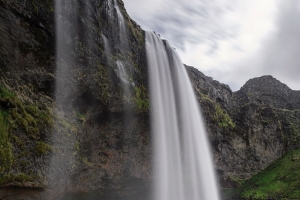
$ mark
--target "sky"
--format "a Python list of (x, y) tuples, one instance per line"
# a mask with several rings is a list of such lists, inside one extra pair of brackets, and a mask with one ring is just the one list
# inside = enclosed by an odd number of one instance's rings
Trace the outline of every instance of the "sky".
[(183, 63), (198, 69), (206, 75), (230, 86), (233, 91), (239, 90), (248, 79), (265, 75), (271, 75), (282, 82), (288, 85), (292, 90), (300, 90), (300, 0), (191, 0), (187, 1), (179, 0), (123, 0), (125, 7), (131, 18), (137, 22), (144, 30), (153, 31), (160, 34), (162, 38), (167, 39), (179, 54)]

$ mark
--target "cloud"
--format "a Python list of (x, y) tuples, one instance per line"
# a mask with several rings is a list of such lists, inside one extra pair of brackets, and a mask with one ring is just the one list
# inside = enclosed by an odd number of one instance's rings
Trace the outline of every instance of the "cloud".
[(300, 26), (299, 22), (300, 18), (300, 3), (296, 0), (286, 0), (277, 5), (281, 9), (274, 21), (275, 26), (274, 33), (273, 31), (266, 35), (267, 36), (261, 40), (261, 45), (257, 50), (241, 55), (239, 59), (232, 60), (232, 61), (223, 63), (223, 67), (229, 67), (223, 70), (221, 69), (218, 70), (212, 69), (207, 70), (207, 73), (230, 85), (233, 90), (238, 90), (248, 79), (265, 75), (271, 75), (287, 85), (292, 89), (296, 90), (300, 90), (300, 81), (299, 77), (300, 73), (300, 58), (299, 54), (300, 50)]
[[(152, 30), (157, 32), (170, 41), (172, 45), (178, 48), (184, 49), (186, 43), (205, 43), (210, 44), (210, 39), (208, 38), (220, 39), (232, 36), (234, 29), (233, 27), (221, 28), (225, 25), (222, 21), (223, 17), (227, 12), (231, 12), (232, 6), (230, 5), (238, 0), (226, 2), (219, 0), (204, 0), (200, 1), (196, 0), (190, 0), (189, 3), (177, 0), (160, 0), (160, 4), (152, 3), (148, 2), (147, 6), (141, 7), (139, 6), (144, 3), (134, 6), (133, 0), (125, 0), (125, 6), (128, 6), (128, 10), (131, 16), (147, 30)], [(155, 9), (154, 13), (151, 9)]]
[(300, 49), (300, 27), (299, 4), (299, 0), (225, 0), (191, 0), (187, 3), (180, 0), (155, 0), (150, 2), (145, 0), (124, 0), (125, 5), (131, 15), (144, 29), (154, 31), (161, 34), (162, 37), (168, 40), (176, 48), (184, 63), (191, 65), (208, 75), (224, 83), (229, 84), (233, 90), (239, 89), (248, 79), (259, 76), (270, 74), (294, 89), (300, 89), (300, 83), (298, 76), (300, 73), (300, 56), (298, 56)]
[(282, 10), (279, 16), (278, 21), (278, 31), (274, 37), (267, 43), (263, 52), (261, 53), (265, 54), (263, 66), (264, 72), (270, 71), (274, 76), (280, 77), (280, 79), (284, 81), (293, 88), (300, 90), (300, 50), (300, 7), (299, 1), (295, 0), (287, 0), (282, 6)]

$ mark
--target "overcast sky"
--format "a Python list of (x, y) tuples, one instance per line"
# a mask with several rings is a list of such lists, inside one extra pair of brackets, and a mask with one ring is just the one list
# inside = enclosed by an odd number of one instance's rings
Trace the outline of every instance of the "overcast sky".
[(145, 30), (154, 31), (158, 33), (175, 47), (181, 57), (183, 63), (193, 66), (201, 71), (205, 74), (223, 83), (227, 84), (235, 91), (239, 89), (248, 79), (264, 75), (271, 75), (295, 90), (300, 90), (300, 0), (191, 0), (187, 1), (179, 0), (123, 0), (127, 11), (132, 18)]

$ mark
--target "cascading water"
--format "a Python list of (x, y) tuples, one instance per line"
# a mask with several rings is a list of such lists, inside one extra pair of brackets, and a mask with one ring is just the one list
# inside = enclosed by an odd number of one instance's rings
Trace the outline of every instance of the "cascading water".
[(111, 56), (110, 58), (111, 54), (111, 51), (109, 43), (106, 37), (102, 34), (101, 35), (101, 36), (104, 42), (105, 50), (106, 60), (107, 58), (107, 64), (110, 65), (111, 63)]
[(214, 171), (213, 163), (207, 138), (205, 128), (193, 90), (186, 71), (176, 52), (169, 46), (168, 42), (163, 41), (155, 34), (150, 32), (146, 32), (146, 46), (150, 85), (150, 93), (152, 112), (151, 117), (152, 123), (154, 154), (154, 194), (153, 198), (156, 200), (219, 200), (219, 194)]
[[(128, 38), (126, 30), (125, 20), (123, 14), (122, 14), (118, 5), (117, 0), (114, 0), (114, 7), (116, 11), (118, 20), (119, 28), (120, 47), (121, 52), (123, 55), (124, 56), (126, 55), (126, 51), (128, 48)], [(127, 71), (124, 65), (121, 61), (118, 61), (116, 62), (117, 66), (117, 73), (123, 82), (123, 90), (125, 95), (129, 95), (129, 88), (128, 84), (129, 82), (128, 78)]]
[(127, 48), (128, 44), (127, 40), (128, 40), (126, 31), (126, 27), (124, 18), (122, 14), (118, 5), (117, 0), (114, 0), (114, 6), (116, 10), (118, 19), (119, 27), (120, 42), (123, 47), (121, 48)]
[[(108, 0), (107, 3), (107, 12), (110, 22), (113, 23), (115, 18), (113, 16), (113, 10), (115, 11), (116, 15), (115, 14), (118, 23), (119, 33), (119, 45), (120, 51), (123, 57), (126, 57), (127, 52), (128, 48), (128, 39), (126, 26), (124, 17), (119, 7), (117, 0)], [(127, 68), (126, 64), (122, 61), (121, 60), (117, 60), (114, 64), (115, 68), (114, 67), (115, 72), (122, 82), (123, 91), (124, 97), (129, 96), (130, 96), (130, 89), (129, 85), (134, 83), (130, 82), (127, 70)], [(111, 52), (111, 51), (108, 39), (102, 33), (102, 38), (104, 42), (105, 47), (105, 51), (106, 57), (108, 64), (112, 65)]]
[(70, 172), (75, 161), (73, 155), (72, 144), (75, 139), (72, 135), (67, 139), (65, 139), (65, 134), (60, 133), (60, 121), (67, 115), (69, 102), (67, 96), (74, 91), (74, 84), (71, 83), (69, 78), (72, 67), (76, 64), (71, 53), (76, 48), (72, 38), (76, 38), (77, 23), (73, 16), (77, 14), (77, 9), (78, 5), (77, 2), (69, 0), (65, 1), (61, 0), (56, 0), (55, 2), (56, 34), (56, 80), (55, 103), (55, 122), (52, 135), (52, 144), (55, 148), (55, 152), (51, 159), (48, 174), (47, 174), (50, 187), (54, 187), (59, 190), (63, 190), (63, 186), (67, 186), (70, 182), (68, 173)]

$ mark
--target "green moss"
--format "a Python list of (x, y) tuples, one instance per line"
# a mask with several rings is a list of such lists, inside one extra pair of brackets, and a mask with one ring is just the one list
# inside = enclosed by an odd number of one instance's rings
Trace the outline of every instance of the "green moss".
[(264, 170), (250, 179), (245, 182), (237, 191), (239, 197), (247, 199), (264, 199), (275, 198), (300, 199), (300, 194), (299, 190), (300, 186), (300, 149), (290, 152), (281, 158), (276, 161)]
[(81, 157), (79, 158), (82, 163), (88, 167), (92, 167), (93, 165), (93, 163), (88, 161), (89, 160), (85, 157)]
[(282, 132), (282, 136), (283, 140), (287, 147), (293, 146), (294, 145), (298, 145), (300, 137), (300, 123), (299, 118), (300, 116), (298, 111), (296, 110), (290, 110), (276, 109), (275, 111), (278, 119), (278, 127)]
[(94, 81), (95, 79), (97, 90), (96, 87), (94, 91), (98, 91), (97, 96), (101, 98), (102, 102), (107, 103), (108, 103), (109, 99), (110, 95), (111, 97), (110, 90), (110, 83), (108, 79), (109, 75), (108, 72), (107, 67), (104, 66), (100, 64), (98, 66), (97, 72), (98, 73), (94, 74)]
[(85, 117), (86, 116), (78, 112), (76, 112), (76, 119), (81, 121), (84, 122), (86, 121)]
[(13, 147), (10, 141), (9, 136), (9, 131), (5, 119), (7, 115), (8, 114), (1, 111), (0, 112), (0, 176), (4, 173), (9, 171), (12, 165), (12, 164), (14, 157), (12, 151), (13, 153)]
[(227, 112), (223, 110), (219, 104), (216, 104), (215, 107), (214, 121), (218, 122), (218, 125), (223, 128), (227, 128), (228, 127), (234, 128), (235, 127), (235, 123), (233, 122), (231, 118)]
[(17, 174), (16, 174), (12, 176), (11, 177), (12, 180), (10, 181), (23, 182), (30, 182), (35, 180), (35, 178), (31, 176), (27, 175), (23, 173), (19, 173)]
[(0, 96), (1, 100), (3, 98), (9, 97), (13, 97), (14, 96), (9, 90), (4, 87), (5, 86), (0, 85)]
[(37, 141), (36, 148), (36, 154), (41, 156), (44, 155), (48, 154), (49, 152), (53, 151), (53, 147), (52, 146), (45, 143), (41, 141), (39, 141), (38, 143)]
[[(78, 129), (78, 123), (76, 121), (72, 121), (70, 118), (66, 118), (63, 116), (55, 116), (57, 117), (56, 121), (57, 123), (55, 127), (55, 131), (59, 133), (60, 134), (65, 134), (69, 137), (70, 137), (76, 133)], [(76, 117), (75, 111), (73, 111), (73, 117)]]
[(37, 178), (38, 177), (33, 177), (23, 173), (18, 173), (16, 174), (4, 174), (0, 176), (0, 184), (4, 184), (10, 182), (17, 182), (21, 183), (28, 182), (32, 182), (36, 180)]
[(38, 14), (40, 9), (44, 8), (49, 12), (54, 12), (53, 3), (53, 1), (51, 0), (31, 0), (31, 3), (34, 9), (34, 11), (37, 15)]
[(215, 124), (219, 127), (218, 128), (224, 129), (229, 128), (235, 128), (236, 125), (235, 124), (230, 116), (227, 111), (220, 106), (220, 104), (211, 99), (208, 95), (201, 93), (200, 94), (200, 100), (202, 105), (204, 105), (203, 108), (206, 108), (203, 111), (208, 118)]
[(228, 178), (229, 179), (231, 179), (229, 180), (235, 183), (239, 186), (240, 186), (244, 183), (244, 179), (241, 179), (234, 176), (229, 175)]
[(141, 45), (144, 41), (143, 33), (142, 32), (140, 28), (139, 30), (137, 26), (133, 24), (131, 20), (127, 20), (127, 27), (129, 27), (129, 29), (137, 40), (138, 40)]
[(139, 87), (135, 87), (135, 92), (134, 101), (136, 106), (136, 110), (141, 113), (142, 112), (147, 112), (149, 108), (149, 98), (148, 100), (147, 95), (146, 88), (143, 86)]
[[(43, 155), (50, 151), (51, 147), (41, 141), (41, 134), (44, 134), (48, 132), (52, 126), (53, 120), (49, 110), (46, 108), (41, 108), (34, 104), (23, 101), (14, 93), (9, 91), (6, 87), (0, 84), (0, 184), (2, 184), (11, 181), (28, 181), (32, 177), (21, 170), (24, 169), (28, 169), (29, 162), (27, 161), (29, 154), (31, 157), (33, 152), (37, 158), (38, 157)], [(28, 147), (27, 143), (33, 143), (37, 145)], [(19, 172), (15, 173), (17, 169)], [(22, 160), (18, 159), (22, 158)]]
[(75, 144), (75, 150), (79, 152), (80, 150), (80, 145), (78, 141), (76, 141)]
[(201, 99), (202, 101), (206, 101), (212, 103), (214, 103), (213, 100), (208, 97), (209, 96), (201, 93)]

